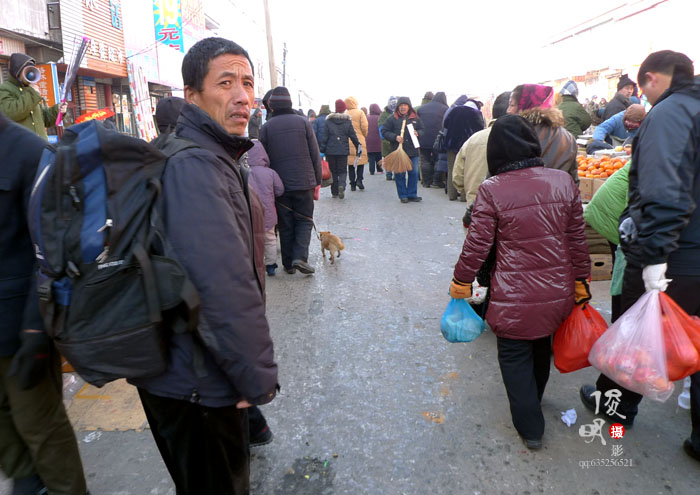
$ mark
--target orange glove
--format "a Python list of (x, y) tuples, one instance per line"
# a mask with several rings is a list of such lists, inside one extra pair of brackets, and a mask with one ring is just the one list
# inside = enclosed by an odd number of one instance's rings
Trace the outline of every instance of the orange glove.
[(575, 304), (582, 304), (591, 300), (592, 298), (588, 282), (584, 279), (577, 279), (575, 282)]
[(453, 277), (452, 282), (450, 288), (450, 296), (455, 299), (461, 299), (470, 298), (472, 295), (472, 284), (462, 282)]

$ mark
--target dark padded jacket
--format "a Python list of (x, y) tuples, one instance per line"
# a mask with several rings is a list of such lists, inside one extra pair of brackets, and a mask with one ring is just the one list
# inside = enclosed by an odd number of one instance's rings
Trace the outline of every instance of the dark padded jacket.
[(425, 128), (425, 132), (420, 139), (420, 148), (432, 150), (437, 134), (442, 128), (442, 124), (443, 118), (448, 109), (446, 97), (444, 92), (438, 92), (431, 101), (421, 106), (417, 112)]
[[(425, 131), (422, 121), (410, 104), (410, 100), (405, 97), (400, 97), (397, 103), (397, 110), (387, 118), (382, 128), (382, 135), (385, 140), (389, 141), (393, 151), (397, 149), (399, 144), (396, 139), (401, 133), (402, 124), (405, 119), (406, 125), (413, 124), (414, 128), (418, 133), (418, 141)], [(412, 139), (408, 134), (408, 127), (406, 127), (404, 134), (403, 149), (409, 157), (417, 157), (419, 154), (418, 150), (414, 147)], [(406, 117), (401, 117), (398, 112), (399, 106), (404, 103), (409, 105), (409, 110)]]
[(616, 93), (614, 97), (606, 106), (602, 116), (602, 121), (605, 121), (612, 117), (618, 113), (624, 111), (632, 104), (630, 100), (619, 93)]
[(19, 336), (22, 329), (44, 329), (38, 306), (38, 296), (34, 283), (33, 270), (35, 263), (34, 251), (27, 224), (27, 208), (34, 178), (46, 141), (24, 127), (11, 121), (0, 113), (0, 314), (0, 356), (12, 356), (20, 346)]
[(323, 134), (325, 133), (325, 123), (327, 116), (331, 113), (328, 105), (323, 105), (320, 110), (319, 114), (313, 122), (312, 127), (316, 136), (317, 142), (321, 149), (321, 142), (323, 138)]
[(631, 218), (637, 230), (637, 240), (630, 243), (621, 238), (623, 250), (629, 263), (639, 267), (668, 262), (667, 274), (671, 276), (700, 276), (700, 209), (696, 208), (700, 200), (700, 84), (689, 79), (674, 78), (671, 86), (660, 98), (645, 118), (633, 143), (632, 163), (629, 174), (629, 204), (621, 219)]
[(321, 152), (327, 155), (340, 156), (349, 156), (349, 140), (351, 140), (357, 150), (360, 143), (353, 126), (351, 116), (347, 114), (332, 113), (325, 119), (325, 129), (321, 143)]
[(496, 261), (491, 276), (490, 301), (486, 319), (497, 336), (513, 339), (532, 340), (552, 335), (573, 309), (575, 280), (587, 278), (590, 273), (590, 259), (584, 231), (585, 227), (578, 188), (566, 173), (541, 167), (533, 167), (499, 174), (484, 181), (479, 189), (472, 214), (472, 219), (460, 257), (454, 271), (455, 278), (465, 282), (472, 282), (485, 261), (494, 243), (496, 244)]
[(262, 127), (260, 133), (260, 140), (267, 152), (270, 160), (270, 167), (278, 173), (285, 187), (285, 191), (310, 190), (321, 184), (322, 173), (320, 152), (317, 140), (311, 124), (306, 118), (297, 114), (291, 109), (276, 109), (270, 118)]
[(485, 128), (485, 122), (481, 112), (465, 105), (458, 105), (451, 108), (445, 113), (443, 126), (447, 131), (445, 138), (445, 147), (447, 151), (458, 152), (466, 141), (475, 133)]
[[(191, 333), (172, 336), (169, 366), (161, 376), (130, 381), (154, 395), (196, 402), (209, 407), (231, 406), (244, 398), (254, 404), (265, 404), (274, 398), (277, 386), (277, 366), (274, 361), (273, 346), (266, 317), (262, 282), (255, 262), (253, 221), (263, 224), (262, 215), (253, 215), (250, 203), (258, 200), (245, 187), (239, 161), (252, 144), (247, 138), (231, 136), (222, 127), (196, 106), (185, 105), (177, 122), (176, 135), (200, 145), (176, 154), (169, 161), (163, 177), (163, 201), (165, 230), (174, 252), (198, 291), (201, 301), (200, 321), (195, 338)], [(203, 357), (202, 369), (195, 369), (195, 345), (201, 350)]]

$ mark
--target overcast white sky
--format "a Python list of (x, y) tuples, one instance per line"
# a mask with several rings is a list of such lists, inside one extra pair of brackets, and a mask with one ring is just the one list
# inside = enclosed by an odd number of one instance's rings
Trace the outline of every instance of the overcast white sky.
[[(544, 65), (554, 63), (534, 56), (542, 45), (554, 35), (624, 2), (624, 0), (586, 0), (578, 2), (559, 0), (512, 1), (508, 0), (467, 1), (461, 0), (355, 0), (348, 2), (325, 0), (269, 0), (274, 43), (279, 46), (286, 41), (288, 50), (287, 72), (298, 80), (298, 85), (323, 103), (353, 95), (365, 106), (375, 102), (383, 107), (389, 95), (409, 95), (416, 106), (425, 91), (446, 91), (449, 104), (461, 93), (484, 97), (511, 89), (518, 83), (537, 82), (538, 69)], [(624, 49), (624, 40), (611, 40), (610, 49)], [(281, 49), (276, 61), (281, 66)]]

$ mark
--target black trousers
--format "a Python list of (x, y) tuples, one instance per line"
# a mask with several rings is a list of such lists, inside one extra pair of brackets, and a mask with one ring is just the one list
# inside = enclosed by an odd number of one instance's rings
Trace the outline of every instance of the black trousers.
[(433, 183), (438, 182), (438, 177), (435, 176), (435, 169), (437, 162), (437, 156), (432, 149), (419, 148), (420, 167), (421, 171), (421, 181), (424, 186), (429, 186)]
[(514, 427), (523, 438), (533, 440), (539, 439), (543, 436), (545, 423), (540, 403), (549, 377), (551, 353), (551, 337), (546, 337), (534, 340), (517, 340), (497, 337), (498, 359), (504, 384), (507, 392)]
[(284, 268), (291, 268), (292, 262), (297, 259), (307, 262), (309, 246), (313, 225), (312, 221), (314, 208), (313, 189), (308, 190), (288, 191), (276, 199), (276, 208), (278, 216), (278, 225), (282, 260)]
[[(356, 167), (348, 164), (349, 181), (351, 186), (363, 184), (363, 179), (364, 165), (359, 165)], [(354, 169), (357, 168), (357, 170)]]
[(166, 466), (175, 484), (177, 495), (227, 494), (238, 495), (249, 495), (249, 446), (248, 417), (246, 409), (238, 409), (234, 406), (212, 408), (185, 401), (155, 396), (142, 389), (138, 389), (142, 404), (154, 438)]
[(347, 155), (326, 155), (333, 182), (331, 185), (331, 192), (333, 196), (337, 196), (339, 187), (346, 188), (347, 170)]
[[(694, 277), (670, 275), (671, 281), (666, 292), (683, 310), (690, 315), (700, 316), (700, 277)], [(604, 393), (609, 389), (619, 389), (622, 393), (621, 400), (616, 412), (626, 416), (627, 420), (633, 420), (638, 412), (638, 406), (644, 396), (624, 388), (601, 373), (596, 383), (596, 389)], [(642, 277), (642, 269), (628, 264), (625, 269), (623, 278), (622, 313), (626, 312), (645, 292), (644, 283)], [(692, 430), (691, 439), (696, 450), (700, 450), (700, 372), (691, 376), (691, 388), (690, 393)]]

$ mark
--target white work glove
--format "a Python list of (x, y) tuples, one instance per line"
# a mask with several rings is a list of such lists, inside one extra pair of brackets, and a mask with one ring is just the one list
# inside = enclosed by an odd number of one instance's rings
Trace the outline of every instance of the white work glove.
[(667, 289), (668, 283), (672, 281), (666, 278), (667, 263), (661, 263), (663, 264), (648, 265), (643, 268), (642, 276), (646, 291), (657, 290), (663, 292)]

